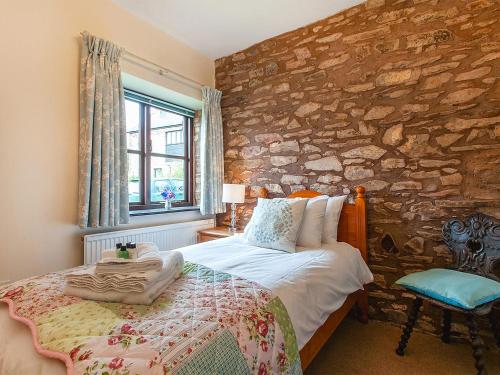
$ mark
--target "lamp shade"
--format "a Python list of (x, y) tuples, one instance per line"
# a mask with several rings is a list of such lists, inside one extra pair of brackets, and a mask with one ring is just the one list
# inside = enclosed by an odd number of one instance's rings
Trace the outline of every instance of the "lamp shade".
[(245, 197), (245, 185), (241, 184), (223, 184), (223, 190), (222, 201), (225, 203), (244, 203)]

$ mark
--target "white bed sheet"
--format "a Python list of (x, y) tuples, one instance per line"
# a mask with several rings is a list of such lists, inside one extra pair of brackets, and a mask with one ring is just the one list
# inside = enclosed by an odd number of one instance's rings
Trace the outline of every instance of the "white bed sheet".
[(297, 253), (291, 253), (249, 245), (243, 238), (235, 236), (181, 248), (185, 260), (192, 261), (220, 271), (243, 277), (256, 282), (271, 290), (280, 298), (287, 309), (295, 331), (299, 348), (300, 349), (307, 343), (317, 329), (324, 323), (331, 313), (340, 308), (350, 294), (373, 281), (373, 276), (358, 250), (346, 243), (324, 244), (318, 249), (297, 247)]
[[(316, 331), (326, 320), (330, 314), (342, 306), (348, 295), (374, 280), (373, 276), (357, 250), (348, 244), (342, 243), (331, 245), (323, 245), (317, 249), (298, 248), (296, 254), (251, 246), (242, 238), (236, 236), (195, 245), (180, 249), (186, 260), (202, 264), (211, 268), (243, 277), (256, 282), (272, 290), (282, 301), (287, 309), (296, 333), (299, 349), (303, 347)], [(7, 306), (0, 302), (0, 374), (40, 374), (61, 375), (66, 374), (65, 365), (60, 361), (43, 357), (37, 354), (32, 343), (31, 334), (27, 327), (9, 317)]]

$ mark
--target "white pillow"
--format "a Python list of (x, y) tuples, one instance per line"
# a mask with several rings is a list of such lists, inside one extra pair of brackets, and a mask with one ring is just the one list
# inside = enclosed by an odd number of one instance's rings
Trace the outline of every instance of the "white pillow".
[(245, 230), (245, 236), (249, 243), (256, 246), (275, 249), (290, 252), (295, 252), (296, 243), (304, 212), (308, 200), (298, 198), (294, 199), (283, 198), (267, 199), (259, 198), (251, 219)]
[(340, 216), (344, 202), (348, 195), (331, 197), (330, 196), (327, 203), (324, 221), (323, 231), (322, 242), (328, 244), (337, 243), (337, 237), (338, 227)]
[(302, 224), (297, 241), (297, 246), (317, 248), (321, 246), (323, 228), (326, 208), (329, 197), (326, 195), (322, 195), (308, 200), (304, 213)]

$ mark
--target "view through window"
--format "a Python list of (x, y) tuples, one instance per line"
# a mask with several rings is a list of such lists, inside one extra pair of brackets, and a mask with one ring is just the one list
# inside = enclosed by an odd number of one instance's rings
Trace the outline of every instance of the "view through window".
[(126, 89), (125, 98), (127, 137), (129, 200), (131, 210), (138, 210), (164, 207), (164, 199), (163, 194), (172, 197), (173, 206), (181, 206), (192, 205), (192, 123), (194, 114), (191, 110), (173, 105)]

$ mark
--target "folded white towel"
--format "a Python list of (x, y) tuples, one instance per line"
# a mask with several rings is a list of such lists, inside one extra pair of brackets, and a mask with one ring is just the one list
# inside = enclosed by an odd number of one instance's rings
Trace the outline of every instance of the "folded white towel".
[(108, 274), (99, 274), (95, 273), (96, 267), (93, 266), (67, 273), (65, 276), (66, 283), (68, 287), (85, 288), (96, 293), (104, 293), (112, 291), (122, 293), (135, 292), (139, 293), (145, 291), (158, 281), (166, 278), (173, 274), (177, 274), (182, 272), (184, 261), (182, 253), (175, 251), (170, 251), (164, 254), (162, 260), (163, 267), (158, 271), (137, 272), (125, 274), (116, 273)]
[(178, 272), (171, 274), (167, 277), (158, 280), (146, 290), (142, 292), (137, 292), (127, 293), (114, 291), (100, 292), (96, 292), (86, 288), (75, 287), (66, 284), (64, 288), (64, 294), (78, 297), (86, 299), (107, 302), (115, 302), (129, 304), (134, 304), (149, 305), (154, 302), (164, 290), (178, 278), (182, 272), (182, 267)]
[(158, 247), (153, 243), (143, 242), (145, 243), (138, 243), (136, 248), (137, 258), (131, 259), (127, 259), (117, 258), (115, 250), (103, 250), (101, 261), (97, 262), (95, 272), (99, 275), (106, 275), (119, 273), (122, 274), (126, 274), (139, 272), (156, 271), (162, 270), (163, 262)]

